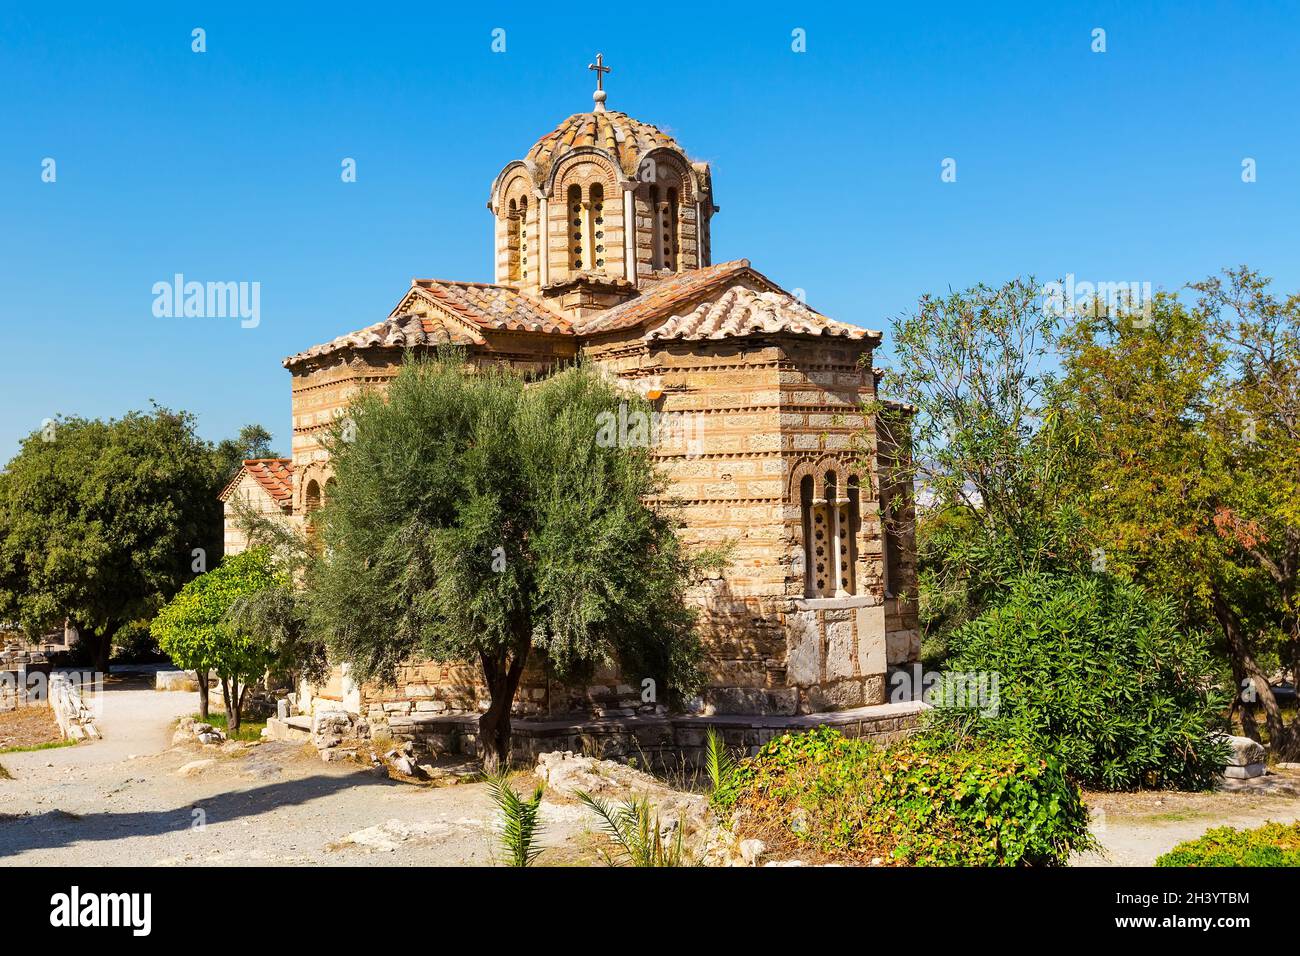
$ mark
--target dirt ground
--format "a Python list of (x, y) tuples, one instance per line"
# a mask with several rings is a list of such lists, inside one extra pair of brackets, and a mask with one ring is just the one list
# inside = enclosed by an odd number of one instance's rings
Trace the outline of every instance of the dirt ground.
[[(171, 742), (175, 719), (195, 712), (194, 694), (154, 692), (150, 674), (108, 683), (99, 724), (106, 739), (62, 748), (0, 755), (0, 825), (0, 866), (57, 865), (253, 865), (276, 866), (384, 865), (491, 865), (495, 860), (493, 809), (484, 785), (414, 786), (379, 776), (356, 764), (325, 764), (306, 745), (270, 742), (223, 749)], [(1300, 775), (1274, 776), (1256, 787), (1213, 794), (1089, 795), (1096, 830), (1105, 852), (1078, 857), (1079, 865), (1143, 865), (1181, 841), (1218, 825), (1254, 826), (1269, 820), (1300, 820)], [(543, 803), (543, 865), (585, 865), (598, 860), (591, 813), (573, 802), (546, 797)]]
[(63, 739), (58, 723), (48, 706), (32, 705), (17, 708), (0, 714), (0, 753), (17, 748), (28, 748), (57, 742)]
[[(491, 865), (495, 858), (492, 805), (482, 784), (429, 787), (399, 783), (354, 764), (324, 764), (308, 746), (281, 742), (230, 747), (231, 753), (193, 743), (172, 747), (173, 721), (196, 710), (193, 694), (156, 692), (144, 677), (114, 682), (106, 692), (100, 724), (106, 739), (70, 747), (0, 756), (0, 820), (0, 865), (401, 865)], [(550, 848), (542, 862), (563, 865), (595, 861), (589, 812), (571, 803), (548, 800), (543, 803), (543, 844)]]
[(1087, 866), (1148, 866), (1180, 842), (1198, 837), (1211, 828), (1222, 826), (1253, 828), (1270, 821), (1288, 823), (1300, 819), (1300, 773), (1280, 772), (1250, 781), (1241, 781), (1231, 789), (1208, 793), (1150, 792), (1123, 794), (1090, 793), (1085, 796), (1092, 815), (1091, 829), (1103, 846), (1102, 852), (1077, 855), (1073, 863)]

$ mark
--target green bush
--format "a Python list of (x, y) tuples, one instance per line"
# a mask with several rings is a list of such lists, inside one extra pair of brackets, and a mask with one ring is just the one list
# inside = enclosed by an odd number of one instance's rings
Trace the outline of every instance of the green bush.
[(741, 825), (782, 849), (862, 862), (871, 860), (908, 865), (1055, 865), (1065, 863), (1071, 851), (1094, 846), (1087, 829), (1087, 812), (1077, 786), (1068, 780), (1057, 760), (1040, 758), (1013, 743), (973, 743), (951, 748), (938, 739), (916, 738), (885, 749), (823, 727), (800, 736), (785, 735), (766, 744), (756, 756), (741, 762), (726, 785), (713, 794), (714, 805), (721, 811), (741, 811)]
[(1198, 839), (1178, 844), (1174, 849), (1158, 858), (1155, 865), (1161, 867), (1300, 867), (1300, 823), (1285, 824), (1269, 823), (1253, 830), (1240, 830), (1229, 827), (1222, 827), (1210, 830)]
[(113, 662), (128, 663), (150, 663), (166, 659), (152, 634), (149, 620), (137, 620), (124, 625), (115, 632), (112, 639), (113, 652), (112, 657)]
[(1023, 743), (1034, 751), (1059, 757), (1071, 775), (1086, 786), (1112, 791), (1142, 787), (1204, 789), (1213, 786), (1226, 760), (1226, 746), (1214, 739), (1226, 701), (1211, 691), (1213, 667), (1206, 640), (1180, 632), (1172, 608), (1150, 598), (1138, 587), (1101, 574), (1055, 576), (1029, 574), (1014, 581), (1005, 600), (955, 632), (949, 673), (998, 675), (997, 707), (978, 712), (937, 709), (931, 719), (950, 726), (959, 723), (980, 736)]

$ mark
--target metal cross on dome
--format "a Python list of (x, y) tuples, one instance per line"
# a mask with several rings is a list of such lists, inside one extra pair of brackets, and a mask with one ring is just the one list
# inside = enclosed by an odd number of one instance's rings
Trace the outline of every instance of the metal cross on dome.
[(603, 90), (603, 75), (612, 71), (610, 67), (603, 65), (603, 54), (599, 52), (596, 55), (596, 60), (594, 64), (589, 64), (588, 69), (596, 72), (597, 78), (597, 90)]

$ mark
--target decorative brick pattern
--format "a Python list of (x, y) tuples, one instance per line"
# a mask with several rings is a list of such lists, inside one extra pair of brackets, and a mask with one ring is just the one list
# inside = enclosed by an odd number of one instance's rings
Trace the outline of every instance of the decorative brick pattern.
[[(881, 334), (833, 320), (810, 308), (743, 260), (708, 265), (712, 183), (707, 164), (692, 163), (671, 138), (620, 113), (576, 114), (498, 176), (488, 204), (496, 220), (496, 284), (415, 280), (385, 321), (285, 359), (293, 377), (293, 516), (302, 519), (311, 487), (328, 495), (329, 462), (321, 439), (359, 390), (383, 387), (398, 371), (405, 349), (426, 352), (447, 340), (462, 345), (474, 365), (505, 363), (535, 376), (582, 356), (651, 402), (656, 414), (655, 453), (681, 506), (687, 545), (729, 545), (728, 566), (693, 590), (707, 653), (705, 690), (694, 707), (703, 714), (795, 715), (882, 705), (889, 668), (914, 662), (919, 652), (909, 482), (902, 476), (890, 487), (886, 465), (899, 460), (906, 475), (906, 451), (882, 446), (866, 406), (877, 398), (872, 356)], [(486, 707), (486, 693), (474, 668), (411, 662), (392, 687), (326, 686), (314, 695), (326, 703), (343, 701), (374, 723), (443, 722)], [(641, 674), (601, 673), (586, 687), (563, 687), (549, 680), (540, 656), (530, 662), (513, 709), (520, 718), (543, 719), (577, 712), (635, 719), (655, 717), (656, 705), (640, 700)], [(653, 178), (634, 175), (650, 159)]]

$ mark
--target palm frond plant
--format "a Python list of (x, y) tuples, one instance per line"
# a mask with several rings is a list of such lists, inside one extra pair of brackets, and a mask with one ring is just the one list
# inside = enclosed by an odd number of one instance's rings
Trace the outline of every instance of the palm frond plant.
[(489, 794), (500, 815), (499, 846), (504, 853), (506, 865), (517, 867), (527, 867), (537, 860), (543, 851), (537, 843), (542, 831), (539, 810), (544, 787), (539, 785), (531, 797), (526, 799), (519, 794), (509, 782), (511, 774), (507, 769), (486, 777)]
[(599, 850), (602, 860), (609, 866), (658, 867), (678, 867), (687, 865), (682, 826), (679, 822), (671, 839), (665, 840), (659, 816), (645, 797), (637, 797), (624, 801), (617, 807), (586, 792), (578, 791), (576, 797), (599, 818), (602, 830), (613, 844), (613, 851)]
[(716, 793), (727, 788), (735, 777), (736, 761), (730, 752), (726, 749), (721, 736), (714, 728), (709, 728), (706, 735), (705, 758), (705, 765), (711, 786), (711, 792)]

